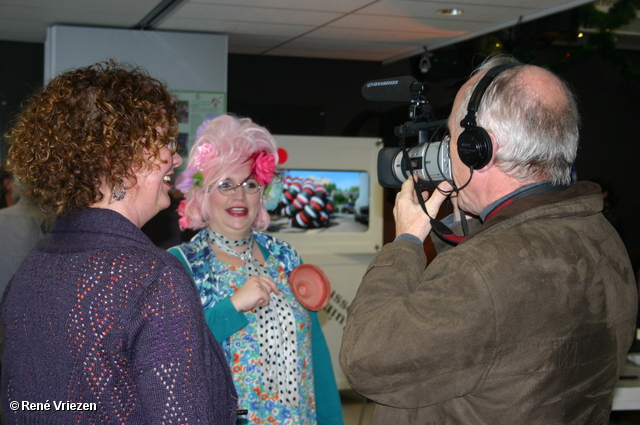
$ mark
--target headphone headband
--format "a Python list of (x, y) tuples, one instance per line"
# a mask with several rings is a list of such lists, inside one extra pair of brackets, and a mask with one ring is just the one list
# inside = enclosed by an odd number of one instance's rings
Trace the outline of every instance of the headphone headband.
[(519, 63), (510, 63), (495, 66), (489, 69), (477, 84), (470, 98), (467, 109), (467, 114), (460, 124), (465, 130), (459, 135), (457, 144), (459, 156), (463, 163), (472, 168), (478, 169), (483, 167), (490, 162), (492, 154), (492, 144), (489, 135), (482, 127), (478, 127), (476, 123), (476, 114), (483, 96), (486, 91), (497, 75), (509, 69), (524, 65)]
[(478, 83), (475, 88), (470, 98), (467, 109), (467, 114), (461, 123), (464, 128), (468, 125), (475, 125), (475, 117), (482, 98), (484, 94), (497, 75), (511, 68), (522, 66), (523, 64), (515, 63), (498, 65), (489, 69)]

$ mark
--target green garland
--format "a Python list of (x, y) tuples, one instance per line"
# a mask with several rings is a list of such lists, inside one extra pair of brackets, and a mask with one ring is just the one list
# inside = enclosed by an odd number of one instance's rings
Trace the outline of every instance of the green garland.
[(594, 3), (587, 4), (579, 9), (580, 22), (584, 28), (595, 28), (604, 33), (609, 32), (622, 26), (629, 24), (632, 20), (636, 18), (636, 12), (640, 7), (640, 0), (618, 0), (607, 12), (603, 12), (597, 9)]
[(597, 9), (594, 3), (587, 4), (579, 9), (579, 21), (582, 27), (597, 29), (597, 33), (589, 35), (587, 42), (579, 47), (570, 51), (566, 58), (554, 67), (558, 71), (562, 71), (582, 59), (592, 57), (597, 54), (604, 58), (612, 61), (619, 68), (622, 75), (629, 79), (640, 80), (640, 71), (633, 67), (624, 53), (616, 49), (616, 42), (614, 30), (628, 24), (637, 17), (637, 12), (640, 8), (640, 0), (617, 0), (607, 12), (603, 12)]

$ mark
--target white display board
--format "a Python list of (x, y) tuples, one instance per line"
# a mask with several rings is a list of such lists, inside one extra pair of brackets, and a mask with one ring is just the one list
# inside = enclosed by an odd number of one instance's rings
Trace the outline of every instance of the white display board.
[[(300, 252), (303, 262), (321, 267), (330, 280), (332, 287), (332, 295), (329, 305), (318, 314), (331, 355), (333, 368), (339, 389), (348, 389), (349, 385), (339, 365), (339, 352), (348, 308), (356, 293), (367, 267), (383, 245), (383, 188), (378, 184), (377, 171), (377, 155), (382, 146), (382, 140), (375, 138), (279, 135), (274, 135), (279, 148), (286, 150), (287, 160), (277, 168), (284, 175), (293, 170), (307, 170), (295, 174), (317, 179), (324, 184), (333, 184), (338, 192), (347, 192), (353, 185), (358, 188), (358, 197), (353, 204), (353, 208), (368, 204), (368, 219), (364, 223), (357, 218), (355, 212), (336, 202), (337, 207), (328, 226), (308, 229), (283, 226), (267, 231), (276, 237), (290, 243)], [(331, 181), (335, 172), (347, 175)], [(349, 178), (349, 174), (358, 174), (358, 177)], [(338, 181), (343, 178), (347, 179), (346, 184)], [(283, 220), (275, 216), (276, 223)]]
[(67, 70), (90, 65), (97, 62), (112, 59), (144, 68), (154, 77), (165, 82), (171, 90), (183, 90), (217, 92), (227, 92), (228, 36), (214, 34), (118, 29), (57, 25), (48, 28), (45, 46), (45, 83), (55, 76)]

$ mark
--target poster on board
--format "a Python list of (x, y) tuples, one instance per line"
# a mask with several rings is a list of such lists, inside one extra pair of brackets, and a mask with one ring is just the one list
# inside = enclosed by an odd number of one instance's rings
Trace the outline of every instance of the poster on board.
[(177, 118), (179, 126), (178, 143), (178, 152), (183, 159), (183, 163), (176, 171), (181, 171), (185, 168), (189, 153), (195, 141), (196, 132), (200, 125), (206, 120), (212, 119), (219, 115), (226, 113), (226, 93), (218, 92), (188, 91), (173, 90), (171, 93), (178, 106)]

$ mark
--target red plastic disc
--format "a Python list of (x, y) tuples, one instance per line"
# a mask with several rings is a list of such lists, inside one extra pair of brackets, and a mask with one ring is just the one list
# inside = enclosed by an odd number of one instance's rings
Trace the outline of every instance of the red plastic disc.
[(288, 159), (288, 152), (283, 148), (278, 148), (277, 150), (279, 158), (279, 164), (277, 165), (281, 165), (285, 163)]
[(323, 309), (328, 305), (331, 294), (331, 286), (328, 278), (320, 267), (310, 264), (302, 264), (293, 269), (290, 276), (290, 285), (293, 293), (297, 300), (307, 309), (313, 311), (319, 311)]

